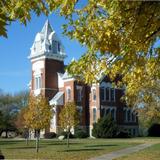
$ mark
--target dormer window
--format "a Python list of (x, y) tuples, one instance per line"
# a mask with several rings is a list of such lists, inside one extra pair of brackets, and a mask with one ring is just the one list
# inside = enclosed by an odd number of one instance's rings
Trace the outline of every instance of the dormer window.
[(52, 43), (52, 47), (53, 53), (58, 54), (56, 53), (60, 52), (60, 43), (57, 41), (53, 40)]
[(60, 43), (58, 41), (58, 52), (60, 52)]
[(49, 50), (53, 49), (52, 48), (50, 44), (49, 46)]

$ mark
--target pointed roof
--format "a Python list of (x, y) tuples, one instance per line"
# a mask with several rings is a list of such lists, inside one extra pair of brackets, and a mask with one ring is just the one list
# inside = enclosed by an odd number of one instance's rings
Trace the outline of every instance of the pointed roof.
[(60, 91), (50, 100), (49, 104), (50, 102), (50, 105), (63, 105), (63, 98), (64, 92)]
[(48, 39), (47, 38), (50, 34), (51, 32), (52, 34), (53, 30), (50, 24), (48, 19), (47, 19), (40, 33), (42, 33), (44, 35), (44, 39)]

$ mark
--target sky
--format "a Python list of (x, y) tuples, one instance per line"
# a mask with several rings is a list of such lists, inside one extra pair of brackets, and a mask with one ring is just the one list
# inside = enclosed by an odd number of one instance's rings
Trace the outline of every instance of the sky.
[(35, 15), (33, 15), (31, 21), (25, 26), (16, 21), (7, 26), (7, 30), (8, 38), (0, 37), (0, 88), (3, 92), (12, 94), (28, 89), (27, 85), (31, 79), (31, 65), (30, 60), (26, 57), (28, 57), (30, 53), (30, 49), (34, 41), (35, 36), (37, 32), (40, 32), (46, 20), (49, 19), (50, 23), (52, 27), (56, 32), (58, 36), (62, 42), (65, 48), (65, 51), (67, 55), (67, 57), (65, 60), (65, 64), (67, 64), (71, 61), (73, 57), (77, 60), (86, 50), (86, 48), (81, 46), (77, 41), (70, 40), (70, 39), (62, 34), (63, 31), (61, 26), (66, 22), (64, 18), (59, 16), (55, 14), (53, 14), (48, 17), (47, 17), (43, 15), (39, 17)]

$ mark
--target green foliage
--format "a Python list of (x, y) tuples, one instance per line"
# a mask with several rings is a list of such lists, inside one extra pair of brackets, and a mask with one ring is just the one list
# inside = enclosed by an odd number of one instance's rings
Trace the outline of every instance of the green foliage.
[(75, 132), (74, 136), (77, 138), (85, 138), (89, 137), (88, 133), (84, 130), (82, 129), (76, 129)]
[[(65, 137), (63, 138), (67, 138), (68, 134), (69, 133), (64, 131), (60, 133), (59, 136), (61, 136), (61, 135)], [(70, 132), (69, 134), (69, 138), (74, 138), (74, 135)]]
[(153, 123), (155, 124), (152, 124), (148, 130), (148, 136), (155, 137), (160, 137), (160, 124), (159, 124)]
[(54, 132), (49, 132), (44, 134), (44, 138), (49, 139), (57, 138), (56, 137), (56, 133)]
[(105, 116), (99, 119), (97, 123), (94, 123), (92, 133), (93, 136), (97, 138), (109, 138), (116, 137), (116, 136), (118, 132), (118, 128), (115, 121), (112, 119), (111, 115), (107, 115), (109, 116)]

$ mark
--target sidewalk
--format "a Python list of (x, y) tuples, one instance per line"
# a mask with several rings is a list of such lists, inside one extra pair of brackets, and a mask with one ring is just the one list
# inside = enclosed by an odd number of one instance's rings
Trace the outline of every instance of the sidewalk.
[(117, 151), (106, 154), (101, 156), (89, 159), (90, 160), (113, 160), (114, 158), (118, 158), (132, 153), (142, 150), (153, 145), (153, 143), (147, 143), (149, 144), (145, 143), (147, 144), (136, 145), (138, 146), (131, 147)]

